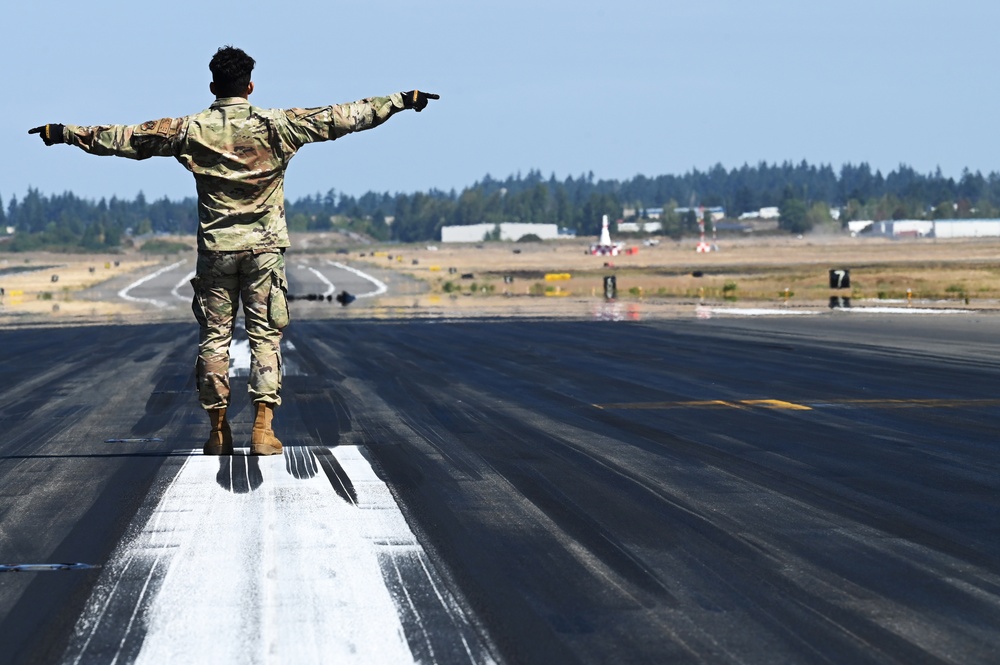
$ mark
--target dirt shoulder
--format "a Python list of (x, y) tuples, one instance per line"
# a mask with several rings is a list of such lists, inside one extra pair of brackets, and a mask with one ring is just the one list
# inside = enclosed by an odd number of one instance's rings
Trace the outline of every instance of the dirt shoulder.
[(80, 298), (81, 292), (126, 275), (137, 273), (160, 263), (161, 259), (137, 254), (61, 254), (34, 252), (19, 254), (0, 254), (0, 288), (4, 289), (0, 303), (0, 326), (27, 320), (72, 320), (80, 317), (113, 320), (120, 317), (127, 317), (137, 312), (123, 300), (112, 296), (99, 301)]

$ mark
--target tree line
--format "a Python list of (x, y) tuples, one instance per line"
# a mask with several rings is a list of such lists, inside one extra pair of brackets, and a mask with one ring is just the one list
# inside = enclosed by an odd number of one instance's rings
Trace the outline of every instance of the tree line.
[[(675, 215), (674, 208), (724, 207), (729, 217), (771, 206), (782, 208), (781, 228), (798, 234), (818, 225), (835, 225), (858, 219), (994, 218), (1000, 215), (1000, 174), (964, 171), (958, 180), (937, 172), (923, 175), (904, 164), (885, 175), (866, 164), (846, 164), (836, 171), (831, 165), (812, 165), (804, 161), (796, 163), (746, 165), (728, 170), (719, 164), (705, 171), (694, 169), (681, 175), (638, 176), (625, 180), (595, 180), (593, 173), (558, 179), (535, 170), (498, 180), (489, 175), (462, 190), (388, 194), (372, 192), (356, 197), (330, 190), (286, 202), (286, 214), (291, 231), (346, 229), (383, 241), (417, 242), (439, 240), (441, 226), (509, 222), (551, 223), (581, 235), (597, 235), (603, 214), (618, 220), (627, 209), (643, 219), (650, 209), (663, 208), (663, 233), (678, 236), (696, 231), (695, 215)], [(151, 234), (194, 234), (198, 226), (195, 199), (148, 201), (141, 192), (132, 201), (118, 198), (90, 200), (69, 193), (47, 196), (31, 188), (21, 199), (13, 195), (5, 207), (0, 196), (0, 248), (11, 252), (38, 249), (105, 251)], [(840, 209), (839, 222), (832, 222), (830, 208)], [(3, 237), (7, 227), (15, 230), (13, 236)]]

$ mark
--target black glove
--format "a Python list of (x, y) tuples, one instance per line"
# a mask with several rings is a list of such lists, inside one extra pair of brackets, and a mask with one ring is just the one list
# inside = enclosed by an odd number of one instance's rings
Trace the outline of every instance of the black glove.
[(50, 146), (56, 144), (64, 143), (64, 124), (53, 124), (39, 126), (29, 130), (28, 134), (39, 134), (46, 146)]
[(423, 92), (416, 90), (406, 92), (402, 93), (404, 105), (404, 108), (410, 109), (411, 108), (418, 112), (422, 111), (427, 105), (429, 100), (436, 100), (440, 98), (437, 94)]

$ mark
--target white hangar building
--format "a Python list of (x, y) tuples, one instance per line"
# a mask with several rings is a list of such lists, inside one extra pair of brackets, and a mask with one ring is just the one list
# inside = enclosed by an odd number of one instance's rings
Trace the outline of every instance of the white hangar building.
[(441, 231), (441, 243), (458, 242), (482, 242), (487, 234), (493, 233), (498, 225), (500, 228), (500, 240), (509, 241), (516, 241), (526, 235), (533, 234), (542, 239), (554, 239), (559, 236), (557, 224), (514, 223), (488, 224), (479, 224), (455, 226), (442, 226)]
[[(1000, 219), (941, 219), (937, 220), (901, 220), (873, 222), (863, 231), (867, 233), (897, 237), (907, 236), (920, 237), (949, 238), (988, 237), (1000, 237)], [(850, 227), (853, 232), (855, 227)]]
[(933, 233), (936, 238), (982, 237), (1000, 237), (1000, 219), (941, 219), (935, 220)]

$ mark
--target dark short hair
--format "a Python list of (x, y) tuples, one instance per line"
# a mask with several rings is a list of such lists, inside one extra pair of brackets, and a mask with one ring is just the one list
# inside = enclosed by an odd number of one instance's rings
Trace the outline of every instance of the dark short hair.
[(221, 97), (236, 96), (243, 94), (251, 81), (251, 76), (255, 61), (241, 49), (231, 46), (225, 46), (218, 49), (209, 63), (209, 67), (213, 75), (213, 81), (216, 87), (216, 94)]

